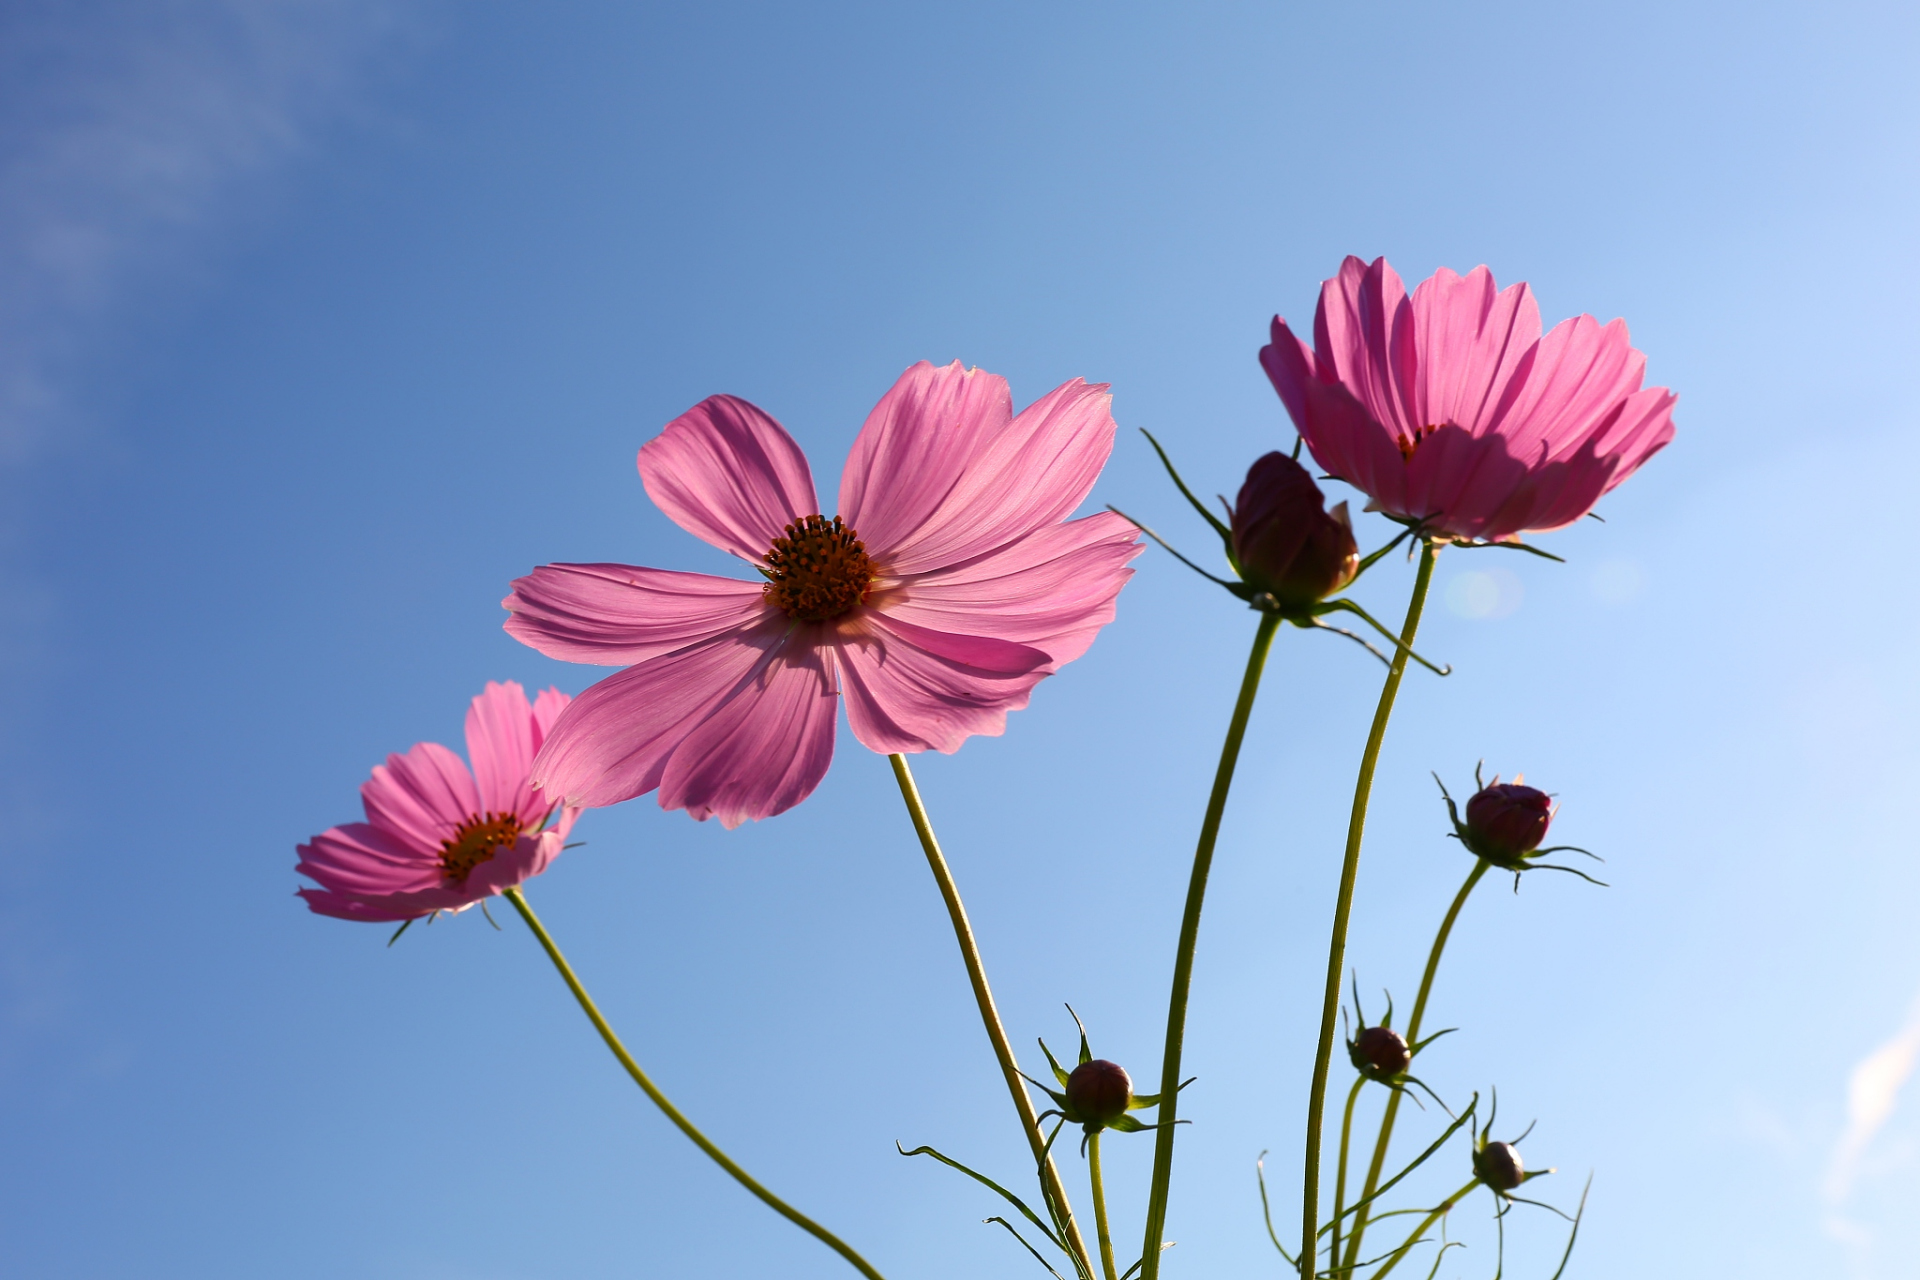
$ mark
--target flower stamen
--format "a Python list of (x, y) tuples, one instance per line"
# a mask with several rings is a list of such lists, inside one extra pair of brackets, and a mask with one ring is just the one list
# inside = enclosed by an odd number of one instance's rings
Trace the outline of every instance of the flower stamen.
[(1438, 424), (1430, 424), (1414, 429), (1411, 438), (1404, 434), (1397, 434), (1395, 441), (1405, 461), (1410, 462), (1419, 444), (1426, 438), (1430, 437), (1440, 429)]
[(842, 616), (864, 601), (874, 576), (874, 565), (857, 534), (837, 515), (830, 520), (818, 513), (787, 525), (764, 558), (767, 567), (759, 570), (768, 580), (763, 590), (766, 599), (797, 621), (823, 621)]
[(493, 858), (498, 850), (515, 844), (523, 831), (518, 817), (511, 813), (498, 814), (490, 812), (471, 817), (457, 829), (454, 835), (442, 842), (440, 857), (444, 875), (451, 888), (463, 885), (475, 867)]

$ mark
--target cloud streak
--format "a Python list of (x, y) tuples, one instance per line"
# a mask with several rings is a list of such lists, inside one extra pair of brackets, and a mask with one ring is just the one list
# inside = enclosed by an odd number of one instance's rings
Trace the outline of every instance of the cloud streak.
[(1872, 1143), (1894, 1114), (1901, 1094), (1920, 1062), (1920, 998), (1916, 998), (1903, 1028), (1860, 1060), (1849, 1075), (1847, 1107), (1847, 1125), (1833, 1151), (1823, 1191), (1829, 1210), (1825, 1225), (1830, 1235), (1853, 1246), (1864, 1246), (1870, 1242), (1870, 1234), (1859, 1224), (1845, 1217), (1842, 1211), (1859, 1178), (1861, 1164)]
[(145, 287), (185, 271), (248, 184), (301, 150), (321, 124), (351, 109), (370, 60), (404, 28), (398, 9), (379, 0), (179, 0), (160, 4), (111, 3), (12, 7), (0, 21), (0, 258), (0, 463), (25, 461), (73, 421), (74, 389), (95, 349)]

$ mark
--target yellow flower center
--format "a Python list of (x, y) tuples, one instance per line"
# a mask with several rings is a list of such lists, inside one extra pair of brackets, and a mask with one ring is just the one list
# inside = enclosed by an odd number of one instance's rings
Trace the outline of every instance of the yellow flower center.
[(823, 621), (842, 616), (864, 601), (874, 576), (874, 565), (857, 534), (836, 515), (831, 521), (818, 513), (787, 525), (764, 558), (767, 567), (759, 570), (768, 580), (763, 590), (766, 598), (796, 621)]
[(441, 846), (441, 861), (445, 878), (454, 888), (463, 885), (474, 868), (493, 858), (499, 849), (512, 846), (523, 832), (519, 820), (514, 814), (497, 814), (489, 812), (469, 818)]

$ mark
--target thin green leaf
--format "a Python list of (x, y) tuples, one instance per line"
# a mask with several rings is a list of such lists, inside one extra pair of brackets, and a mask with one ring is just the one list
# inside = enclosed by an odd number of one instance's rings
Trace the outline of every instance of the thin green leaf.
[(1141, 432), (1148, 440), (1181, 493), (1189, 502), (1216, 531), (1225, 543), (1231, 546), (1231, 530), (1195, 496), (1180, 476), (1163, 447), (1151, 433), (1142, 428)]
[(1009, 1221), (998, 1215), (985, 1219), (983, 1223), (998, 1223), (1007, 1229), (1048, 1272), (1054, 1276), (1056, 1280), (1065, 1280), (1030, 1243), (1025, 1240)]
[(896, 1147), (903, 1156), (929, 1155), (940, 1162), (958, 1170), (994, 1191), (1011, 1204), (1031, 1223), (1044, 1234), (1055, 1247), (1067, 1252), (1064, 1245), (1021, 1199), (991, 1179), (929, 1146), (924, 1145), (911, 1151), (906, 1150), (896, 1141)]

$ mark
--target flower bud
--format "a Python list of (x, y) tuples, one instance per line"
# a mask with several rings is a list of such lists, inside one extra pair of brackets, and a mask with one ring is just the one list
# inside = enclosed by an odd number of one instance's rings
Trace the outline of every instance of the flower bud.
[(1126, 1112), (1133, 1096), (1130, 1077), (1124, 1069), (1111, 1061), (1095, 1059), (1079, 1064), (1069, 1075), (1064, 1092), (1072, 1117), (1082, 1123), (1096, 1127), (1108, 1125)]
[(1403, 1074), (1411, 1063), (1412, 1054), (1406, 1041), (1399, 1032), (1384, 1026), (1375, 1026), (1362, 1029), (1352, 1043), (1350, 1054), (1356, 1068), (1375, 1076), (1391, 1079)]
[(1552, 818), (1550, 797), (1537, 789), (1515, 783), (1496, 783), (1476, 793), (1465, 805), (1466, 842), (1473, 851), (1496, 862), (1512, 862), (1538, 848), (1545, 837)]
[(1304, 466), (1281, 452), (1272, 452), (1255, 461), (1239, 493), (1231, 520), (1232, 549), (1245, 583), (1270, 595), (1285, 608), (1301, 608), (1316, 603), (1344, 587), (1358, 571), (1358, 552), (1345, 502), (1326, 512), (1324, 496)]
[(1473, 1154), (1474, 1171), (1481, 1181), (1496, 1191), (1505, 1192), (1515, 1189), (1524, 1181), (1524, 1168), (1522, 1158), (1516, 1147), (1506, 1142), (1491, 1142)]

